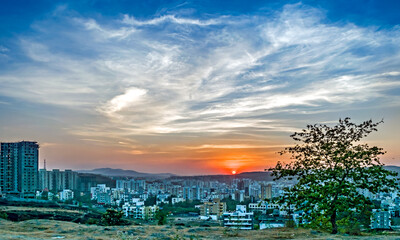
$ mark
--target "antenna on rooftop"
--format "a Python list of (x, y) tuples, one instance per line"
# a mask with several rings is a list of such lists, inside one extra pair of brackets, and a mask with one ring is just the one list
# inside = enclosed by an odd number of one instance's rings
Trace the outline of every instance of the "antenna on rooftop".
[(46, 159), (44, 159), (44, 168), (46, 171)]

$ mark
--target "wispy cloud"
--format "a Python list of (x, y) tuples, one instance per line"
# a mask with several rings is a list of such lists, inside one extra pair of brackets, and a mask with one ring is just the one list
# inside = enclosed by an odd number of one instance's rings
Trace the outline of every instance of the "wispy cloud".
[(1, 45), (0, 46), (0, 52), (3, 53), (10, 51), (9, 50), (9, 49)]
[(115, 38), (120, 39), (124, 39), (128, 37), (133, 33), (135, 32), (135, 29), (131, 27), (130, 28), (122, 27), (118, 29), (105, 29), (107, 28), (101, 26), (93, 19), (86, 20), (80, 19), (75, 19), (77, 22), (83, 24), (84, 27), (88, 30), (96, 31), (100, 34), (98, 34), (99, 37), (103, 37), (107, 39), (111, 38), (111, 39)]
[(183, 18), (177, 17), (173, 15), (166, 15), (151, 19), (150, 20), (142, 21), (135, 19), (135, 17), (125, 14), (122, 21), (120, 22), (127, 24), (135, 26), (157, 25), (162, 24), (167, 22), (177, 24), (196, 25), (200, 26), (204, 26), (215, 25), (224, 23), (225, 24), (222, 20), (223, 19), (213, 19), (203, 20), (195, 19)]
[(190, 149), (249, 149), (247, 148), (256, 149), (260, 148), (263, 149), (272, 148), (281, 149), (289, 146), (291, 145), (253, 145), (241, 144), (221, 145), (207, 144), (203, 144), (205, 145), (197, 146), (188, 146), (185, 148)]
[(107, 114), (112, 115), (128, 107), (134, 107), (136, 103), (136, 105), (140, 105), (140, 102), (147, 92), (145, 89), (141, 89), (133, 87), (127, 89), (124, 94), (119, 95), (110, 100), (106, 105), (102, 106), (99, 110)]
[[(246, 148), (266, 146), (246, 142), (239, 144), (210, 144), (198, 141), (205, 138), (214, 139), (230, 136), (247, 141), (246, 136), (250, 135), (259, 140), (298, 130), (305, 122), (297, 117), (305, 113), (319, 116), (342, 109), (354, 109), (364, 102), (377, 106), (398, 105), (400, 74), (400, 32), (399, 28), (379, 29), (372, 27), (362, 27), (349, 23), (337, 23), (325, 21), (323, 11), (300, 4), (287, 5), (272, 15), (219, 16), (206, 18), (182, 17), (172, 14), (143, 19), (129, 15), (107, 20), (68, 15), (35, 23), (32, 32), (19, 36), (19, 49), (27, 60), (23, 66), (14, 65), (6, 72), (0, 74), (0, 96), (80, 111), (83, 121), (67, 128), (66, 132), (88, 141), (125, 142), (138, 141), (138, 149), (121, 149), (127, 153), (139, 155), (150, 152), (146, 148), (149, 144), (162, 145), (166, 143), (161, 138), (168, 136), (175, 141), (188, 141), (191, 148)], [(0, 46), (0, 53), (11, 53), (7, 48)], [(190, 143), (189, 136), (198, 139)]]

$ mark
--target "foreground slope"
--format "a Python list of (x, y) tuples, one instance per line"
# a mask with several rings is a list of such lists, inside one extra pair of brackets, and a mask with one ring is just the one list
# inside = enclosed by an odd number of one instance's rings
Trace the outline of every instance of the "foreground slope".
[(75, 224), (77, 223), (51, 220), (31, 220), (16, 222), (0, 219), (0, 239), (8, 240), (15, 239), (35, 240), (44, 239), (83, 239), (87, 240), (126, 239), (219, 239), (255, 239), (259, 240), (264, 239), (394, 239), (400, 239), (400, 236), (395, 236), (395, 232), (390, 235), (380, 235), (357, 237), (338, 235), (333, 236), (327, 233), (320, 233), (315, 231), (302, 229), (283, 229), (244, 231), (237, 231), (231, 230), (227, 231), (221, 227), (191, 227), (173, 226), (169, 225), (163, 226), (146, 225), (138, 226), (128, 226), (108, 227), (93, 225)]

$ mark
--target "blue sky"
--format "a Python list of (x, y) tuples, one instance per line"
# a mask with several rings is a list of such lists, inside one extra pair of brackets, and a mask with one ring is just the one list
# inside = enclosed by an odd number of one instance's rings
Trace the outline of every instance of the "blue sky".
[(41, 159), (46, 158), (50, 168), (75, 168), (116, 167), (151, 172), (172, 172), (180, 174), (223, 173), (231, 171), (263, 170), (282, 158), (276, 152), (293, 143), (288, 135), (312, 123), (334, 124), (339, 118), (350, 117), (357, 122), (370, 119), (378, 121), (384, 117), (385, 123), (367, 141), (385, 148), (388, 152), (382, 159), (388, 164), (400, 164), (399, 136), (400, 52), (399, 1), (254, 1), (150, 1), (7, 1), (0, 9), (0, 135), (1, 141), (36, 140), (41, 144)]

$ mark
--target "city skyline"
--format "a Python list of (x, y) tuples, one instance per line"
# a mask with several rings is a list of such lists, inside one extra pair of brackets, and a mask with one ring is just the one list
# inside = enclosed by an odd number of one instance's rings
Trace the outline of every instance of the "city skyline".
[(400, 165), (399, 133), (400, 109), (400, 17), (397, 12), (400, 3), (393, 1), (355, 1), (351, 4), (344, 1), (319, 2), (313, 1), (272, 1), (268, 3), (260, 1), (222, 3), (186, 1), (124, 2), (93, 1), (71, 2), (35, 1), (35, 3), (5, 3), (0, 12), (0, 142), (36, 141), (40, 146), (39, 162), (42, 169), (43, 158), (47, 160), (47, 168), (80, 170), (106, 167), (156, 173), (168, 172), (180, 175), (215, 174), (229, 174), (233, 172), (260, 171), (273, 166), (278, 159), (288, 161), (288, 157), (275, 153), (295, 143), (288, 136), (312, 123), (334, 124), (341, 118), (349, 117), (357, 123), (367, 120), (384, 121), (366, 142), (383, 148), (388, 152), (381, 158), (387, 165)]

